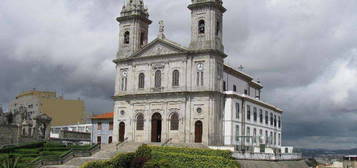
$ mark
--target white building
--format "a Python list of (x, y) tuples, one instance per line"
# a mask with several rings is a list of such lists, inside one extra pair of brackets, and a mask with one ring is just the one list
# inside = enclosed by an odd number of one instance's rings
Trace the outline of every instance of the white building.
[(90, 133), (92, 134), (93, 125), (91, 124), (76, 124), (78, 125), (74, 125), (58, 126), (53, 126), (51, 127), (50, 138), (59, 138), (60, 136), (60, 132), (61, 130), (65, 131), (69, 131), (83, 133)]
[(191, 41), (190, 46), (184, 47), (167, 39), (164, 33), (164, 24), (160, 21), (160, 31), (157, 38), (149, 43), (148, 38), (149, 27), (150, 23), (148, 11), (144, 6), (143, 0), (132, 0), (125, 3), (120, 15), (117, 19), (120, 28), (119, 39), (119, 49), (117, 57), (114, 61), (116, 65), (116, 79), (114, 101), (114, 128), (113, 132), (114, 142), (124, 141), (147, 142), (195, 143), (211, 146), (226, 146), (238, 149), (269, 153), (280, 150), (282, 133), (282, 110), (261, 100), (262, 84), (243, 72), (225, 65), (224, 60), (227, 56), (224, 52), (224, 47), (222, 42), (223, 34), (223, 14), (226, 10), (221, 0), (193, 0), (188, 7), (191, 11)]

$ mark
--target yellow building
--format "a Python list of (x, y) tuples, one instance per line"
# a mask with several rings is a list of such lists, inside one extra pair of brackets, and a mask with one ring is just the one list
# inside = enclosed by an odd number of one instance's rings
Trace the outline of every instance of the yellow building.
[(11, 102), (8, 109), (12, 112), (18, 111), (20, 107), (25, 107), (27, 110), (27, 116), (24, 117), (32, 118), (38, 114), (42, 113), (46, 114), (52, 118), (51, 126), (72, 125), (82, 123), (84, 123), (85, 115), (85, 106), (83, 101), (79, 100), (66, 100), (61, 97), (57, 97), (56, 92), (47, 92), (43, 91), (29, 90), (31, 91), (26, 91), (16, 96), (16, 99)]

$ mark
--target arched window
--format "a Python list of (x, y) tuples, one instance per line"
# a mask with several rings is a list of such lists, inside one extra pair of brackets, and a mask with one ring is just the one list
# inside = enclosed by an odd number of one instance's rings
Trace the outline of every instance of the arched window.
[(255, 106), (253, 109), (253, 117), (255, 118), (253, 118), (256, 123), (257, 119), (257, 108)]
[(145, 86), (145, 77), (144, 73), (140, 73), (139, 76), (138, 83), (139, 81), (138, 85), (139, 89), (143, 89)]
[(174, 70), (173, 73), (173, 77), (172, 81), (173, 79), (172, 84), (174, 86), (179, 86), (179, 75), (180, 75), (178, 70)]
[(124, 44), (129, 44), (130, 40), (130, 32), (128, 31), (127, 30), (124, 34)]
[(159, 70), (158, 69), (155, 73), (155, 88), (160, 88), (161, 86), (161, 71)]
[(137, 123), (136, 128), (137, 126), (136, 130), (144, 130), (144, 115), (140, 113), (141, 114), (138, 114), (137, 118), (137, 122), (136, 125)]
[(146, 37), (145, 39), (146, 36), (146, 33), (145, 32), (141, 32), (140, 37), (140, 45), (144, 45), (146, 40), (145, 41)]
[(205, 21), (204, 20), (200, 20), (198, 26), (199, 34), (204, 34), (205, 32)]
[(171, 121), (170, 126), (171, 130), (178, 130), (179, 128), (179, 117), (177, 113), (173, 113), (171, 116)]

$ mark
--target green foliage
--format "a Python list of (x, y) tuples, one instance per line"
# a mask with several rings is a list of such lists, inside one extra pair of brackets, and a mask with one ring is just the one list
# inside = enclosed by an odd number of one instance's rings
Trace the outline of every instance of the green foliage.
[(18, 157), (14, 157), (8, 156), (6, 159), (1, 162), (1, 168), (17, 168), (18, 166), (17, 167), (19, 159)]
[(168, 160), (164, 159), (160, 160), (151, 160), (145, 163), (144, 167), (142, 168), (169, 168), (174, 167), (176, 166), (172, 166)]
[(192, 155), (187, 154), (183, 153), (172, 153), (166, 152), (166, 153), (154, 151), (152, 154), (154, 160), (167, 160), (173, 165), (175, 165), (175, 168), (208, 168), (206, 167), (213, 168), (239, 168), (239, 165), (237, 161), (217, 156)]
[(132, 162), (136, 156), (136, 153), (127, 153), (125, 154), (119, 154), (117, 155), (110, 161), (113, 167), (118, 168), (128, 168), (130, 167)]
[(180, 148), (172, 147), (149, 147), (146, 145), (142, 145), (135, 153), (119, 154), (112, 159), (108, 161), (102, 162), (104, 161), (88, 163), (82, 166), (81, 168), (238, 168), (240, 167), (238, 162), (231, 158), (231, 151), (224, 151), (205, 149)]
[(149, 148), (146, 144), (142, 144), (144, 145), (140, 146), (136, 152), (136, 157), (140, 157), (150, 159), (151, 157), (151, 153), (152, 151), (150, 147)]
[(216, 150), (208, 149), (190, 148), (186, 148), (170, 147), (166, 147), (150, 146), (150, 148), (154, 151), (166, 153), (166, 152), (175, 153), (182, 153), (191, 155), (195, 155), (214, 156), (219, 156), (225, 158), (231, 158), (232, 154), (232, 152), (227, 150)]
[(85, 164), (80, 167), (82, 168), (122, 168), (120, 167), (113, 167), (110, 162), (106, 161), (93, 161), (95, 162), (91, 162), (85, 163)]

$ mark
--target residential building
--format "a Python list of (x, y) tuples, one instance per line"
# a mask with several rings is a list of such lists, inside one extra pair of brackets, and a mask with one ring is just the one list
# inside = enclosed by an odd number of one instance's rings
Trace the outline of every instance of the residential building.
[(113, 128), (114, 124), (113, 123), (113, 119), (114, 113), (112, 112), (108, 113), (106, 113), (98, 115), (96, 115), (91, 118), (93, 127), (92, 134), (92, 143), (105, 144), (111, 144), (113, 141)]
[(29, 90), (31, 91), (26, 91), (16, 96), (16, 99), (11, 102), (8, 109), (12, 112), (16, 112), (22, 107), (26, 108), (28, 117), (34, 116), (40, 113), (45, 114), (52, 118), (51, 126), (58, 126), (78, 124), (84, 122), (85, 114), (85, 106), (83, 100), (65, 100), (62, 96), (58, 97), (55, 92), (40, 91), (34, 90)]

